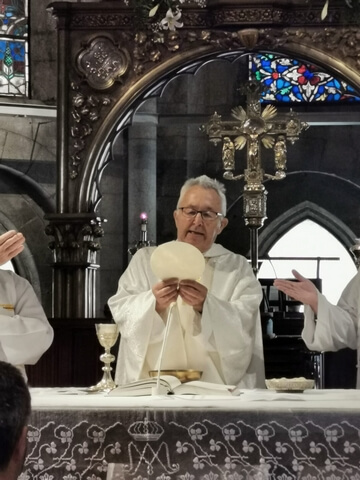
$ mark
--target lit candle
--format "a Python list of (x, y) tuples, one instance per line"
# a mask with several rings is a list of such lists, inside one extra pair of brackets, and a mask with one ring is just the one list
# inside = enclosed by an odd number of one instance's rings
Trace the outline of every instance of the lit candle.
[(147, 223), (148, 217), (146, 212), (142, 212), (140, 215), (141, 225), (140, 238), (140, 242), (144, 245), (146, 245), (147, 241)]

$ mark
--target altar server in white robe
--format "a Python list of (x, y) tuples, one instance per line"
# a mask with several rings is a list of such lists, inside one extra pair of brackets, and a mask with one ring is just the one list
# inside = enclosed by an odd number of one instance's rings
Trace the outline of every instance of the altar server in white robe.
[[(298, 282), (278, 279), (273, 282), (278, 289), (296, 300), (300, 301), (305, 304), (304, 312), (305, 316), (302, 337), (308, 348), (315, 351), (337, 351), (344, 348), (349, 348), (357, 351), (359, 365), (360, 345), (360, 336), (358, 333), (360, 325), (360, 271), (353, 277), (343, 291), (337, 305), (331, 304), (324, 295), (320, 293), (312, 282), (304, 277), (294, 269), (293, 273)], [(359, 368), (357, 368), (357, 388), (360, 388), (360, 379)]]
[[(0, 360), (10, 363), (18, 367), (26, 378), (25, 364), (35, 364), (41, 356), (51, 345), (53, 338), (53, 330), (49, 323), (44, 311), (32, 287), (28, 281), (11, 271), (0, 269)], [(4, 264), (23, 250), (24, 238), (20, 232), (10, 231), (0, 236), (0, 264)]]
[(262, 289), (246, 259), (214, 243), (217, 236), (227, 226), (225, 188), (221, 183), (204, 175), (188, 180), (182, 187), (174, 218), (177, 229), (177, 241), (190, 243), (199, 249), (205, 257), (205, 268), (203, 276), (197, 281), (172, 278), (160, 281), (151, 270), (150, 259), (155, 247), (144, 247), (135, 254), (126, 270), (119, 280), (117, 293), (108, 301), (114, 320), (118, 323), (121, 336), (115, 379), (118, 384), (124, 384), (149, 376), (149, 371), (159, 369), (159, 359), (164, 336), (165, 326), (172, 303), (176, 302), (164, 353), (161, 364), (161, 369), (195, 369), (203, 372), (202, 381), (235, 385), (241, 388), (264, 387), (264, 367), (262, 337), (259, 307), (262, 297)]

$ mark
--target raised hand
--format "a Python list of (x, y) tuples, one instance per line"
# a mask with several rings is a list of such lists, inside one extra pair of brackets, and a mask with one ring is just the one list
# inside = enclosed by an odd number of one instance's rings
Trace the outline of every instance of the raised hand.
[(197, 311), (201, 313), (203, 308), (203, 305), (207, 295), (208, 290), (205, 286), (193, 280), (181, 280), (179, 284), (179, 293), (184, 302), (193, 307)]
[(22, 233), (14, 231), (15, 230), (11, 230), (1, 235), (0, 236), (0, 265), (2, 265), (13, 258), (17, 255), (22, 251), (23, 251), (24, 247), (25, 238)]
[(179, 281), (176, 277), (172, 279), (168, 279), (157, 283), (152, 287), (152, 291), (156, 299), (156, 305), (155, 309), (159, 314), (163, 311), (168, 307), (169, 307), (172, 302), (176, 302), (177, 298), (179, 294), (178, 287)]
[(309, 280), (304, 277), (298, 272), (296, 270), (292, 270), (293, 275), (299, 281), (297, 282), (280, 279), (276, 279), (274, 282), (274, 286), (279, 290), (296, 300), (301, 302), (310, 306), (315, 313), (317, 313), (318, 305), (318, 291), (314, 284)]

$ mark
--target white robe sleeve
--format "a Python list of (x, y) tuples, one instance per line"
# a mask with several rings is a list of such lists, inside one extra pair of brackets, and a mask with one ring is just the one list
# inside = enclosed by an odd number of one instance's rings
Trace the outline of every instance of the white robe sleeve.
[(263, 388), (265, 385), (263, 348), (261, 324), (259, 306), (262, 299), (262, 289), (246, 259), (241, 256), (230, 253), (223, 256), (215, 257), (216, 265), (214, 272), (213, 284), (205, 302), (201, 321), (203, 334), (216, 349), (219, 355), (225, 383), (234, 384), (241, 388)]
[(51, 345), (53, 338), (53, 330), (48, 321), (44, 311), (32, 287), (28, 281), (10, 271), (0, 270), (0, 359), (15, 365), (34, 364), (38, 361), (41, 356)]
[(304, 327), (302, 336), (308, 348), (317, 351), (336, 351), (347, 347), (353, 349), (357, 349), (358, 339), (358, 325), (360, 313), (360, 273), (357, 273), (345, 288), (336, 306), (332, 304), (320, 293), (318, 293), (318, 310), (317, 319), (309, 306), (305, 306), (305, 314)]
[(155, 298), (151, 289), (158, 280), (153, 274), (150, 267), (150, 257), (155, 247), (148, 247), (140, 250), (135, 254), (126, 270), (120, 278), (116, 294), (109, 299), (108, 304), (115, 322), (119, 324), (121, 338), (118, 356), (115, 381), (119, 384), (127, 383), (139, 379), (149, 344), (153, 342), (161, 341), (164, 329), (164, 322), (155, 310)]

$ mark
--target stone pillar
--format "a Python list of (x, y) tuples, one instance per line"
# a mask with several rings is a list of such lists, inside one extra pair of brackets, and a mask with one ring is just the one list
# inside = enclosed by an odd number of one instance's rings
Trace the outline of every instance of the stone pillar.
[(96, 271), (99, 267), (96, 263), (96, 252), (101, 248), (96, 239), (104, 235), (100, 220), (93, 213), (65, 214), (47, 214), (45, 218), (49, 223), (45, 231), (55, 239), (49, 243), (54, 255), (53, 272), (53, 316), (57, 318), (90, 318), (96, 316)]
[(95, 123), (99, 116), (101, 108), (108, 105), (107, 98), (91, 91), (85, 81), (80, 85), (78, 72), (74, 67), (75, 57), (79, 52), (74, 49), (74, 37), (71, 27), (71, 18), (73, 6), (67, 2), (58, 3), (57, 20), (58, 37), (57, 132), (57, 170), (56, 213), (44, 216), (49, 223), (45, 230), (47, 235), (55, 238), (48, 244), (53, 252), (53, 316), (59, 318), (90, 318), (96, 316), (96, 274), (98, 267), (96, 260), (96, 253), (100, 246), (96, 239), (103, 235), (100, 219), (93, 210), (89, 197), (84, 203), (79, 196), (83, 185), (87, 186), (82, 177), (85, 170), (87, 158), (85, 154), (87, 141), (95, 131)]
[(129, 230), (128, 242), (130, 248), (141, 239), (141, 223), (140, 214), (145, 211), (148, 217), (147, 226), (147, 239), (153, 243), (156, 243), (156, 221), (157, 189), (157, 130), (156, 99), (146, 102), (146, 111), (143, 110), (135, 116), (133, 124), (129, 129), (128, 173), (129, 182), (128, 185), (128, 208)]

